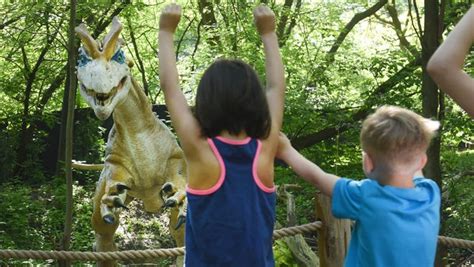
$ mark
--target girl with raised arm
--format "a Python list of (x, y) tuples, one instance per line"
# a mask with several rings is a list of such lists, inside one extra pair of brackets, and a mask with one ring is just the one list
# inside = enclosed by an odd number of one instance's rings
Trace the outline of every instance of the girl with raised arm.
[(254, 10), (254, 18), (257, 30), (263, 42), (266, 68), (266, 89), (262, 88), (257, 75), (250, 65), (240, 60), (228, 59), (219, 59), (209, 66), (202, 76), (197, 89), (194, 112), (191, 110), (180, 88), (173, 44), (173, 36), (181, 16), (181, 7), (172, 3), (163, 10), (160, 19), (159, 44), (160, 81), (172, 122), (184, 151), (188, 168), (188, 184), (187, 188), (188, 208), (186, 224), (186, 266), (274, 266), (272, 247), (272, 235), (275, 217), (274, 159), (278, 145), (278, 136), (282, 122), (285, 83), (283, 66), (275, 30), (275, 15), (268, 7), (261, 5)]

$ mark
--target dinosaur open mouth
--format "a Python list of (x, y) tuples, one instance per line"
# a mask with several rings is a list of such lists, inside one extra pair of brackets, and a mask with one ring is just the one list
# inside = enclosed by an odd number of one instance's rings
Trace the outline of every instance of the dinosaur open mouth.
[(100, 106), (104, 106), (110, 103), (118, 92), (121, 90), (124, 84), (127, 79), (127, 76), (124, 76), (120, 81), (118, 85), (112, 88), (110, 92), (108, 93), (97, 93), (95, 90), (91, 89), (87, 89), (81, 82), (81, 89), (89, 96), (93, 98), (95, 104)]

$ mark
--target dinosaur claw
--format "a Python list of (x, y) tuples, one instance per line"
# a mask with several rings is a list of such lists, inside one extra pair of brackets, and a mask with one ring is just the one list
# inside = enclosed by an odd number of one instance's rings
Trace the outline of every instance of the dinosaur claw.
[(123, 201), (119, 197), (115, 197), (113, 203), (115, 207), (125, 208), (123, 209), (128, 210), (128, 207), (124, 205)]
[(106, 224), (113, 224), (115, 223), (115, 219), (113, 215), (112, 214), (108, 214), (104, 216), (103, 215), (103, 219)]
[(123, 193), (125, 189), (126, 190), (130, 190), (131, 188), (124, 184), (120, 184), (120, 183), (116, 185), (116, 186), (118, 193)]
[(164, 203), (165, 208), (171, 208), (176, 206), (177, 205), (177, 201), (174, 199), (168, 199), (165, 203), (165, 205)]
[(173, 185), (171, 183), (168, 183), (164, 184), (161, 190), (164, 193), (169, 193), (173, 191)]
[(175, 227), (175, 230), (179, 229), (182, 224), (184, 224), (186, 219), (185, 220), (185, 216), (181, 215), (178, 218), (178, 220)]

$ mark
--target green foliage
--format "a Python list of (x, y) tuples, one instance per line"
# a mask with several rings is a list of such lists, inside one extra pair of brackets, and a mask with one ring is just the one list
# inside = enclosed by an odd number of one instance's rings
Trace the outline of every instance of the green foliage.
[(74, 148), (73, 153), (73, 159), (94, 163), (103, 161), (105, 146), (105, 128), (101, 127), (102, 122), (95, 117), (91, 111), (92, 110), (87, 109), (80, 113), (80, 119), (77, 119), (74, 125), (74, 140), (73, 144)]
[[(94, 233), (91, 226), (91, 219), (93, 207), (92, 202), (92, 197), (94, 189), (90, 187), (86, 187), (75, 185), (73, 191), (74, 206), (73, 219), (73, 224), (71, 240), (71, 246), (74, 250), (85, 251), (92, 251), (92, 240), (94, 240)], [(62, 215), (64, 216), (64, 212)]]
[(0, 193), (1, 198), (0, 207), (4, 212), (2, 212), (0, 237), (1, 243), (6, 245), (2, 248), (11, 248), (34, 249), (40, 247), (46, 249), (55, 249), (58, 242), (62, 223), (61, 216), (61, 210), (64, 206), (62, 199), (55, 196), (61, 195), (61, 187), (42, 186), (34, 189), (24, 185), (11, 183), (2, 185), (3, 189)]
[[(445, 224), (443, 235), (463, 239), (474, 240), (474, 230), (472, 222), (474, 221), (474, 215), (471, 208), (474, 206), (474, 196), (471, 191), (474, 187), (474, 171), (473, 167), (474, 157), (474, 151), (468, 150), (461, 152), (450, 151), (443, 153), (442, 158), (443, 168), (445, 171), (443, 177), (443, 209)], [(469, 257), (472, 253), (468, 250), (454, 248), (449, 250), (449, 261), (453, 264), (458, 265), (457, 259)]]
[[(15, 177), (13, 171), (16, 165), (16, 161), (18, 156), (18, 145), (20, 141), (18, 137), (21, 131), (21, 123), (22, 117), (17, 114), (9, 115), (5, 120), (1, 120), (0, 124), (4, 124), (5, 128), (0, 127), (0, 132), (2, 135), (0, 142), (0, 148), (2, 152), (0, 156), (0, 179), (0, 183), (9, 181), (13, 181), (21, 177)], [(32, 142), (25, 145), (26, 149), (28, 152), (25, 156), (25, 162), (23, 162), (22, 167), (25, 175), (28, 175), (27, 181), (32, 184), (38, 184), (46, 180), (44, 172), (42, 155), (46, 144), (45, 140), (48, 133), (47, 129), (43, 128), (48, 122), (48, 117), (40, 117), (35, 116), (28, 119), (28, 124), (38, 126), (38, 130), (34, 132), (29, 132)]]
[(289, 249), (286, 244), (283, 240), (278, 240), (274, 242), (273, 249), (275, 261), (275, 266), (280, 267), (297, 267), (298, 265), (296, 264), (294, 259)]
[(0, 136), (3, 138), (0, 138), (0, 151), (2, 151), (0, 154), (0, 181), (6, 181), (13, 180), (12, 171), (15, 165), (15, 161), (16, 153), (15, 148), (18, 141), (16, 137), (18, 134), (18, 127), (14, 127), (10, 119), (4, 121), (0, 121)]

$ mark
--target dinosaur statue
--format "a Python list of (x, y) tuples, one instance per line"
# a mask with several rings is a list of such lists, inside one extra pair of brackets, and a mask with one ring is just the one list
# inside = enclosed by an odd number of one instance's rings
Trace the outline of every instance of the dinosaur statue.
[[(132, 77), (130, 71), (131, 63), (126, 61), (124, 53), (121, 49), (122, 41), (119, 36), (123, 26), (115, 16), (112, 22), (111, 29), (102, 42), (94, 40), (83, 23), (74, 29), (83, 43), (79, 51), (77, 71), (81, 95), (92, 108), (99, 119), (105, 120), (113, 113), (114, 125), (109, 134), (106, 147), (104, 167), (100, 175), (93, 201), (94, 207), (92, 218), (92, 226), (95, 232), (95, 251), (112, 251), (117, 250), (114, 240), (114, 234), (119, 224), (119, 212), (133, 199), (142, 199), (146, 212), (158, 213), (163, 207), (171, 207), (170, 232), (178, 246), (184, 246), (184, 227), (179, 227), (185, 221), (186, 209), (185, 186), (186, 166), (184, 155), (171, 131), (152, 111), (150, 102), (141, 87)], [(99, 266), (114, 266), (116, 262), (99, 262)]]

